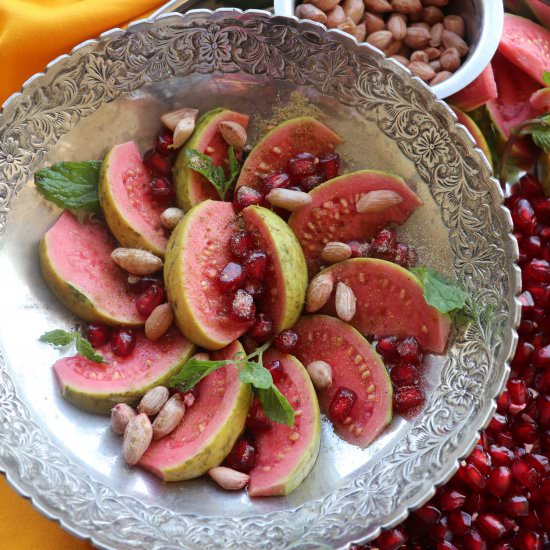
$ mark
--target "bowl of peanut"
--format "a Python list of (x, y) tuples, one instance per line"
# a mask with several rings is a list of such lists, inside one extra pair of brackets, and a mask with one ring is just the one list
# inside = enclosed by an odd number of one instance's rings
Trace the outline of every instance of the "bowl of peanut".
[(275, 13), (279, 15), (294, 15), (299, 18), (311, 20), (351, 35), (359, 42), (365, 42), (377, 48), (409, 69), (412, 75), (418, 77), (431, 87), (436, 96), (441, 99), (451, 96), (475, 80), (489, 63), (497, 48), (502, 31), (504, 11), (502, 0), (275, 0)]

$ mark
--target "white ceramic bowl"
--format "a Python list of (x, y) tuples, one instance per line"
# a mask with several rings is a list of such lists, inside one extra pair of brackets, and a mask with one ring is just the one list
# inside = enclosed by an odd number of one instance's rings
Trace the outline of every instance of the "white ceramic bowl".
[[(461, 14), (465, 20), (470, 51), (466, 59), (458, 70), (447, 80), (433, 87), (433, 91), (439, 99), (447, 98), (465, 87), (478, 77), (490, 61), (496, 51), (502, 33), (504, 17), (504, 9), (502, 0), (451, 0), (447, 12)], [(275, 13), (278, 15), (293, 16), (296, 1), (292, 0), (274, 0)]]

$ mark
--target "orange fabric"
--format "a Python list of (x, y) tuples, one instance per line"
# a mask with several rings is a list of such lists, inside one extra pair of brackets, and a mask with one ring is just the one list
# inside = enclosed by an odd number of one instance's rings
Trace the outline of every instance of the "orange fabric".
[[(19, 91), (23, 82), (35, 73), (43, 70), (47, 63), (86, 39), (92, 38), (110, 28), (123, 26), (132, 20), (144, 17), (163, 4), (164, 0), (0, 0), (0, 105), (13, 93)], [(91, 545), (67, 533), (56, 523), (43, 516), (26, 500), (17, 495), (4, 478), (0, 476), (0, 547), (12, 550), (91, 550)]]

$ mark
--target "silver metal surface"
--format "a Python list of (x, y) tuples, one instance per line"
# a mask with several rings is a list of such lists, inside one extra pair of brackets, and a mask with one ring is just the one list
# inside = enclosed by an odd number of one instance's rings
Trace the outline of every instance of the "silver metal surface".
[[(375, 537), (381, 528), (399, 523), (456, 471), (457, 461), (469, 451), (494, 411), (494, 398), (503, 387), (515, 342), (519, 309), (516, 297), (520, 287), (516, 244), (510, 234), (511, 220), (486, 160), (443, 102), (437, 102), (427, 88), (377, 51), (338, 32), (327, 32), (318, 24), (256, 12), (196, 10), (185, 15), (173, 14), (131, 25), (127, 31), (113, 30), (80, 46), (25, 83), (24, 90), (8, 99), (0, 118), (0, 467), (14, 486), (48, 516), (59, 520), (63, 526), (105, 548), (186, 549), (190, 548), (289, 549), (336, 548)], [(360, 450), (337, 439), (325, 421), (321, 454), (311, 475), (290, 497), (250, 500), (245, 493), (225, 493), (206, 480), (167, 485), (142, 471), (126, 467), (120, 457), (120, 440), (110, 432), (106, 419), (79, 411), (61, 399), (50, 367), (60, 354), (36, 341), (45, 330), (73, 326), (76, 320), (59, 305), (40, 277), (36, 244), (60, 213), (37, 194), (31, 176), (39, 168), (55, 161), (101, 158), (112, 144), (135, 138), (144, 151), (160, 127), (159, 114), (176, 107), (193, 106), (203, 110), (221, 105), (250, 113), (256, 137), (260, 123), (281, 108), (291, 117), (308, 103), (321, 109), (323, 120), (346, 138), (341, 150), (347, 169), (367, 167), (393, 172), (405, 178), (425, 202), (402, 229), (407, 239), (417, 247), (422, 263), (456, 276), (472, 296), (477, 318), (466, 330), (454, 330), (447, 355), (429, 359), (426, 381), (427, 402), (420, 415), (408, 420), (398, 417), (368, 449)]]
[[(446, 10), (450, 13), (457, 13), (464, 17), (466, 24), (466, 30), (470, 50), (466, 59), (458, 70), (447, 80), (433, 87), (433, 91), (439, 99), (444, 99), (461, 90), (477, 78), (489, 63), (497, 49), (502, 34), (504, 19), (504, 9), (502, 0), (451, 0)], [(275, 15), (293, 16), (295, 6), (299, 3), (294, 0), (274, 0)]]

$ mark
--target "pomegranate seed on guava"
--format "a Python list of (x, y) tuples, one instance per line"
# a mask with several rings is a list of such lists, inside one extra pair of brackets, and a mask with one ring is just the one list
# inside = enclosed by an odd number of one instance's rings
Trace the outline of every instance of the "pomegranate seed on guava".
[(280, 361), (279, 360), (275, 360), (266, 365), (267, 370), (271, 373), (273, 379), (273, 383), (276, 384), (280, 381), (284, 374), (284, 371)]
[(287, 329), (279, 333), (274, 340), (275, 347), (280, 351), (290, 353), (295, 350), (298, 343), (298, 334), (291, 330)]
[(270, 339), (273, 335), (273, 323), (271, 319), (264, 313), (260, 313), (257, 317), (255, 322), (249, 330), (248, 335), (254, 339), (257, 343), (263, 343)]
[(250, 472), (254, 466), (256, 455), (256, 450), (253, 444), (247, 438), (239, 438), (228, 455), (225, 460), (225, 465), (228, 467), (244, 473)]
[(300, 177), (314, 174), (316, 172), (319, 159), (312, 154), (307, 152), (302, 152), (289, 159), (287, 166), (287, 170), (290, 175), (294, 177)]
[(242, 230), (244, 231), (238, 231), (232, 234), (230, 238), (230, 250), (233, 255), (237, 258), (241, 259), (246, 257), (254, 248), (255, 243), (253, 234), (251, 232)]
[(238, 321), (251, 321), (255, 318), (256, 310), (253, 298), (249, 293), (242, 289), (238, 289), (233, 297), (231, 304), (231, 317)]
[(224, 266), (217, 279), (217, 283), (220, 289), (224, 292), (230, 292), (235, 290), (243, 285), (246, 277), (245, 270), (241, 264), (234, 262), (230, 262)]
[(260, 401), (256, 397), (249, 411), (246, 424), (249, 429), (253, 430), (264, 431), (272, 428), (271, 420), (266, 417), (264, 412)]
[(319, 171), (323, 176), (325, 180), (328, 180), (336, 177), (339, 175), (340, 161), (340, 156), (336, 153), (327, 153), (319, 159)]
[(397, 241), (395, 232), (390, 229), (383, 229), (375, 235), (370, 244), (370, 253), (374, 255), (381, 256), (383, 259), (387, 257), (391, 258), (395, 257)]
[(235, 194), (233, 202), (236, 209), (241, 210), (248, 206), (253, 205), (259, 205), (263, 203), (264, 198), (262, 194), (257, 190), (247, 186), (242, 186), (237, 189)]
[(354, 241), (356, 240), (347, 242), (347, 243), (351, 250), (351, 257), (354, 258), (364, 257), (368, 257), (369, 252), (370, 248), (370, 244), (365, 241)]
[(117, 328), (112, 331), (111, 340), (111, 347), (114, 354), (118, 356), (127, 356), (131, 354), (136, 344), (136, 339), (134, 333), (131, 329), (123, 328)]
[(95, 323), (89, 323), (86, 328), (86, 337), (90, 343), (94, 348), (98, 348), (105, 344), (109, 341), (111, 334), (111, 328), (103, 324)]
[(165, 301), (165, 295), (164, 288), (159, 284), (152, 284), (141, 294), (136, 299), (136, 309), (142, 317), (147, 318), (156, 307)]
[(291, 182), (289, 175), (285, 173), (276, 173), (263, 177), (262, 180), (265, 195), (268, 194), (271, 190), (279, 188), (288, 188)]
[(325, 181), (322, 176), (318, 174), (312, 174), (310, 175), (303, 176), (299, 178), (295, 178), (295, 180), (298, 184), (299, 190), (306, 192), (310, 191)]
[(173, 144), (173, 135), (170, 131), (165, 131), (158, 134), (156, 138), (155, 146), (155, 150), (159, 153), (164, 156), (171, 156), (174, 152), (171, 147)]
[(262, 297), (265, 292), (265, 288), (263, 284), (258, 281), (252, 280), (247, 280), (244, 285), (243, 289), (255, 298)]
[(247, 276), (254, 280), (258, 281), (262, 281), (265, 275), (267, 267), (267, 256), (265, 252), (261, 250), (255, 250), (250, 253), (244, 262), (244, 266)]
[(422, 353), (421, 348), (417, 341), (415, 337), (411, 336), (402, 339), (397, 345), (397, 351), (402, 361), (406, 361), (415, 365), (418, 365), (421, 361), (422, 357)]
[(172, 164), (170, 160), (165, 156), (161, 155), (158, 151), (152, 149), (147, 151), (144, 155), (143, 160), (144, 165), (149, 169), (152, 175), (161, 176), (170, 176), (172, 172)]
[(328, 417), (334, 422), (343, 422), (350, 414), (357, 399), (357, 394), (351, 389), (344, 387), (339, 387), (333, 397), (330, 403)]
[(418, 381), (418, 371), (415, 365), (406, 361), (400, 363), (391, 369), (390, 376), (393, 383), (397, 385), (408, 386), (415, 385)]
[(128, 286), (131, 291), (137, 294), (140, 294), (146, 291), (152, 284), (163, 285), (160, 279), (156, 277), (152, 276), (144, 276), (136, 279), (128, 280)]
[(171, 199), (174, 194), (174, 190), (173, 186), (171, 182), (168, 178), (164, 177), (154, 177), (150, 183), (151, 194), (153, 198), (159, 201), (167, 201)]
[(393, 336), (387, 336), (379, 339), (376, 345), (376, 349), (379, 354), (385, 359), (390, 361), (398, 358), (397, 346), (398, 342), (397, 338)]
[(399, 413), (403, 413), (421, 405), (424, 403), (424, 394), (420, 388), (413, 386), (398, 387), (394, 394), (394, 408)]
[(403, 267), (409, 267), (410, 253), (410, 249), (408, 245), (404, 243), (397, 243), (395, 250), (395, 255), (392, 261)]

